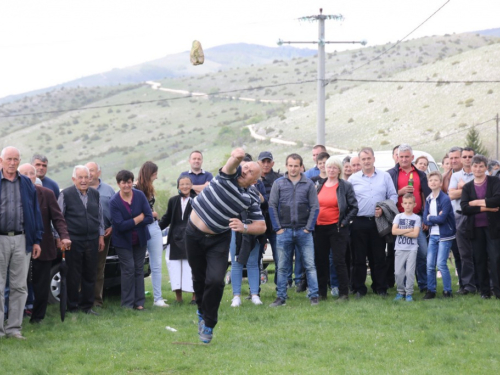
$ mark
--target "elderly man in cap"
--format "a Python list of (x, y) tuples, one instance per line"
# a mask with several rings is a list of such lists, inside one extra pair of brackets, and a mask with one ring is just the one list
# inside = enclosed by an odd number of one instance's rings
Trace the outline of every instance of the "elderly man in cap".
[[(274, 163), (273, 154), (269, 151), (264, 151), (259, 154), (258, 161), (261, 168), (261, 179), (264, 184), (266, 191), (266, 196), (269, 197), (271, 192), (272, 186), (277, 179), (283, 176), (282, 174), (273, 170)], [(267, 209), (263, 213), (265, 220), (267, 229), (266, 232), (266, 236), (270, 243), (275, 264), (276, 269), (275, 274), (274, 281), (276, 285), (277, 280), (278, 256), (276, 245), (276, 234), (272, 227), (271, 221)], [(263, 249), (262, 247), (261, 251), (262, 253)]]

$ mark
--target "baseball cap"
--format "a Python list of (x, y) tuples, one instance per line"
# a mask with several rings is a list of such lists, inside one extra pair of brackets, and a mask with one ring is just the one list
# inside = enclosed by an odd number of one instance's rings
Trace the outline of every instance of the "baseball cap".
[(259, 154), (258, 160), (261, 161), (265, 159), (271, 159), (269, 160), (273, 161), (273, 157), (272, 153), (267, 151), (264, 151)]

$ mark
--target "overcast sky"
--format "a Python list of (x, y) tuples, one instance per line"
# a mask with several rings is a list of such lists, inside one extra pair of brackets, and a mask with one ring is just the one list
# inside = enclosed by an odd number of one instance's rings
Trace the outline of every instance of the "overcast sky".
[[(54, 85), (85, 76), (140, 63), (190, 49), (193, 40), (200, 40), (204, 49), (223, 44), (241, 42), (275, 46), (278, 39), (289, 40), (317, 40), (317, 23), (299, 22), (298, 17), (318, 14), (320, 6), (325, 14), (343, 14), (344, 21), (326, 21), (326, 40), (367, 40), (370, 46), (399, 40), (420, 24), (441, 6), (447, 0), (306, 0), (264, 0), (240, 1), (218, 0), (212, 1), (200, 0), (2, 0), (0, 7), (0, 97)], [(409, 38), (487, 29), (500, 27), (500, 0), (450, 0), (446, 6)], [(341, 50), (350, 47), (337, 45), (326, 48)]]

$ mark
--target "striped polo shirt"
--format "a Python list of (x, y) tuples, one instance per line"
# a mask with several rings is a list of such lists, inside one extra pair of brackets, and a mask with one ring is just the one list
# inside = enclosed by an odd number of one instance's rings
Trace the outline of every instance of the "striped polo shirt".
[(247, 210), (248, 219), (254, 221), (264, 221), (260, 206), (260, 200), (258, 195), (254, 190), (242, 188), (238, 184), (238, 178), (241, 174), (241, 167), (238, 167), (236, 173), (231, 175), (227, 175), (220, 169), (218, 175), (211, 180), (209, 185), (194, 199), (192, 206), (193, 209), (207, 226), (211, 230), (215, 233), (222, 233), (229, 230), (229, 219), (234, 218), (240, 218), (240, 213)]

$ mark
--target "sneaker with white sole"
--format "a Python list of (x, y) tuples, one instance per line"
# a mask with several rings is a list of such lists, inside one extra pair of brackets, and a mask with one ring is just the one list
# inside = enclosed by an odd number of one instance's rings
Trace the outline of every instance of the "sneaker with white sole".
[(257, 295), (253, 295), (251, 298), (252, 303), (256, 305), (261, 305), (263, 304), (259, 296)]
[(335, 287), (331, 288), (331, 293), (332, 297), (338, 297), (339, 295), (339, 289), (338, 287)]
[(242, 302), (241, 303), (241, 299), (239, 295), (235, 295), (232, 300), (231, 307), (238, 307), (240, 306)]
[(199, 334), (199, 338), (202, 342), (206, 344), (210, 343), (213, 337), (213, 328), (208, 327), (204, 325), (202, 330)]
[(154, 306), (161, 307), (169, 307), (169, 305), (165, 303), (163, 299), (159, 300), (154, 302)]

